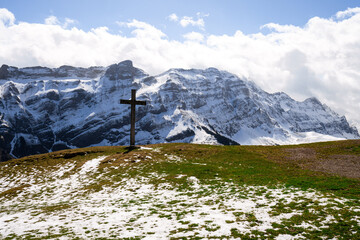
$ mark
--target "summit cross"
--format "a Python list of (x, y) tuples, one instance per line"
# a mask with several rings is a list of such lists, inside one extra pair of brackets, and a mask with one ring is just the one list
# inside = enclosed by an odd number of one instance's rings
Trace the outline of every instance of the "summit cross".
[(135, 147), (135, 121), (136, 105), (146, 105), (146, 101), (137, 101), (136, 98), (136, 91), (135, 89), (131, 89), (131, 99), (129, 100), (125, 100), (121, 99), (120, 102), (120, 104), (130, 104), (131, 106), (131, 121), (130, 138), (130, 147)]

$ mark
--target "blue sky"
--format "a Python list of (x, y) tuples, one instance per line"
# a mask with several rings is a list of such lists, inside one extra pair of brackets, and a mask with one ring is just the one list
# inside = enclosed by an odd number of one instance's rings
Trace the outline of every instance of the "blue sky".
[(125, 1), (105, 0), (94, 1), (86, 0), (0, 0), (0, 63), (19, 67), (36, 66), (58, 67), (62, 65), (70, 65), (83, 67), (96, 66), (105, 66), (125, 60), (132, 60), (134, 65), (153, 75), (159, 74), (171, 68), (197, 68), (202, 69), (213, 67), (230, 72), (254, 82), (267, 92), (283, 92), (300, 101), (310, 97), (315, 97), (339, 113), (344, 115), (360, 128), (360, 0), (238, 0), (146, 0), (129, 0)]
[(34, 23), (43, 23), (44, 19), (52, 15), (62, 21), (66, 18), (76, 20), (74, 26), (85, 31), (95, 28), (104, 26), (108, 27), (110, 32), (114, 33), (131, 34), (128, 29), (120, 27), (116, 22), (125, 22), (134, 19), (149, 23), (164, 32), (170, 39), (181, 40), (183, 35), (190, 30), (197, 30), (197, 27), (189, 26), (185, 28), (174, 22), (169, 21), (168, 16), (173, 13), (180, 17), (187, 16), (197, 19), (197, 13), (200, 13), (205, 23), (204, 29), (199, 30), (203, 33), (219, 35), (225, 34), (232, 35), (237, 29), (247, 34), (259, 32), (261, 26), (268, 23), (289, 24), (299, 26), (305, 25), (309, 19), (315, 16), (329, 18), (337, 12), (360, 5), (360, 0), (299, 0), (295, 1), (289, 0), (216, 0), (101, 0), (63, 0), (59, 1), (49, 0), (0, 0), (0, 8), (6, 8), (16, 16), (17, 21), (22, 21)]

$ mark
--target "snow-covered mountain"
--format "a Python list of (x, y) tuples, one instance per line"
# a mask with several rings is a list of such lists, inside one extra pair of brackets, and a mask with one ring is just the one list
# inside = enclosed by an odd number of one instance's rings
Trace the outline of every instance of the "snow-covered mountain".
[(262, 90), (252, 82), (239, 78), (233, 74), (213, 68), (203, 70), (195, 69), (171, 69), (157, 76), (151, 76), (140, 69), (133, 67), (132, 61), (125, 61), (106, 67), (77, 68), (68, 66), (53, 69), (42, 67), (16, 68), (3, 65), (0, 70), (0, 149), (16, 157), (68, 148), (102, 145), (129, 145), (130, 113), (130, 106), (118, 104), (120, 99), (130, 99), (131, 89), (137, 89), (137, 99), (147, 101), (147, 106), (137, 106), (136, 144), (143, 144), (169, 142), (185, 142), (219, 144), (279, 144), (309, 142), (315, 141), (360, 138), (356, 128), (350, 126), (345, 117), (340, 116), (315, 98), (309, 98), (302, 102), (297, 102), (284, 93), (270, 94)]

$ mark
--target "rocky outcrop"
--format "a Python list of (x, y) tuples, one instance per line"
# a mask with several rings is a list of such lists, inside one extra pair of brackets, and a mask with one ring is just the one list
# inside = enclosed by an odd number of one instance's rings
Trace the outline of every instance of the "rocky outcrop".
[(7, 66), (9, 65), (2, 65), (0, 68), (0, 80), (12, 80), (31, 79), (33, 80), (41, 78), (66, 78), (70, 77), (87, 78), (96, 78), (103, 74), (105, 69), (104, 67), (77, 68), (70, 66), (62, 66), (58, 68), (50, 69), (52, 68), (43, 67), (39, 66), (22, 68), (12, 67)]
[(3, 65), (0, 70), (0, 148), (2, 156), (22, 157), (26, 155), (54, 151), (66, 148), (83, 147), (98, 145), (127, 145), (129, 137), (130, 111), (128, 106), (119, 104), (119, 99), (130, 99), (130, 89), (137, 89), (137, 99), (147, 101), (147, 105), (137, 107), (137, 128), (136, 140), (138, 144), (170, 142), (187, 142), (217, 144), (273, 144), (296, 143), (309, 141), (306, 134), (312, 134), (329, 140), (339, 138), (359, 138), (357, 130), (349, 125), (345, 117), (340, 116), (315, 98), (310, 98), (302, 102), (297, 102), (284, 93), (269, 94), (250, 82), (230, 73), (212, 68), (203, 70), (193, 69), (173, 69), (156, 76), (150, 76), (140, 69), (134, 67), (132, 61), (126, 61), (106, 67), (77, 68), (68, 66), (53, 69), (42, 67), (19, 68)]

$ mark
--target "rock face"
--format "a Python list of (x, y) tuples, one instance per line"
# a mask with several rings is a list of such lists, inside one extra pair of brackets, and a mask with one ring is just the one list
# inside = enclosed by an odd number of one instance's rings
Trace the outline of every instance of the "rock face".
[(14, 157), (59, 150), (65, 148), (84, 147), (98, 145), (127, 145), (129, 141), (130, 117), (130, 106), (118, 104), (120, 99), (130, 99), (131, 89), (137, 89), (137, 99), (147, 101), (147, 105), (137, 107), (136, 143), (143, 144), (170, 142), (186, 142), (216, 144), (278, 144), (308, 142), (310, 141), (360, 138), (358, 131), (349, 125), (345, 117), (340, 116), (315, 98), (310, 98), (302, 102), (297, 102), (284, 93), (269, 94), (258, 87), (252, 82), (242, 79), (230, 73), (212, 68), (197, 70), (171, 69), (157, 76), (150, 76), (140, 69), (134, 67), (130, 60), (106, 67), (77, 68), (66, 65), (55, 69), (41, 67), (19, 68), (3, 65), (0, 70), (0, 148), (4, 157), (8, 154)]

